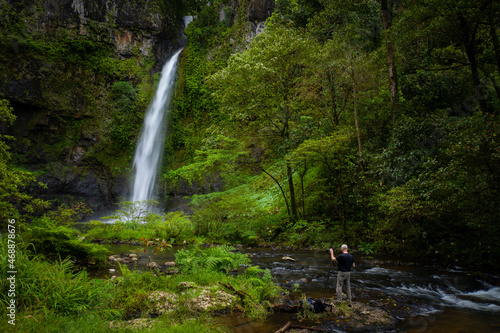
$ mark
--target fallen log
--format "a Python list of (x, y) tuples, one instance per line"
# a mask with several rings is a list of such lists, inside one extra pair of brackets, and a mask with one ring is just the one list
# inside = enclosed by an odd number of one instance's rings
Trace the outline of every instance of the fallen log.
[(323, 332), (327, 332), (323, 329), (310, 327), (306, 326), (296, 325), (292, 325), (290, 321), (288, 321), (282, 328), (274, 332), (275, 333), (283, 333), (287, 331), (289, 329), (306, 329), (312, 331)]
[(218, 281), (220, 282), (217, 282), (226, 288), (240, 296), (240, 298), (243, 302), (244, 297), (248, 297), (250, 304), (251, 304), (257, 309), (259, 309), (257, 305), (255, 303), (252, 297), (247, 293), (243, 291), (237, 290), (231, 285), (228, 282), (228, 284)]
[(323, 329), (310, 327), (298, 325), (292, 325), (288, 328), (299, 329), (305, 329), (313, 331), (324, 332), (326, 332), (327, 331)]
[(253, 298), (247, 293), (243, 291), (237, 290), (231, 285), (229, 284), (224, 283), (219, 281), (219, 284), (239, 295), (241, 297), (245, 297), (245, 296), (250, 298), (251, 299)]
[(282, 328), (274, 332), (275, 333), (282, 333), (286, 332), (286, 329), (287, 331), (289, 327), (290, 329), (291, 323), (289, 320)]

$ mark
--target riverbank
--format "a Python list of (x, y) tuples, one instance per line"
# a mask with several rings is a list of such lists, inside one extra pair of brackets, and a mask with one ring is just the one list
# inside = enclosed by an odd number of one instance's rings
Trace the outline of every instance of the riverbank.
[[(323, 276), (306, 266), (306, 261), (310, 264), (320, 264), (321, 253), (317, 251), (270, 248), (251, 248), (240, 246), (238, 252), (245, 253), (252, 261), (252, 265), (257, 264), (271, 273), (274, 282), (286, 292), (275, 302), (266, 306), (269, 313), (266, 317), (261, 319), (256, 332), (267, 332), (278, 329), (277, 324), (285, 319), (294, 323), (291, 327), (301, 327), (320, 328), (327, 332), (350, 331), (371, 332), (375, 330), (380, 331), (391, 331), (400, 326), (403, 319), (418, 316), (436, 309), (420, 300), (399, 295), (393, 295), (380, 291), (367, 290), (361, 287), (353, 288), (354, 300), (351, 308), (345, 303), (338, 303), (331, 300), (334, 294), (335, 277), (332, 273), (328, 290), (327, 300), (322, 299), (328, 305), (325, 310), (320, 313), (316, 313), (306, 304), (305, 299), (310, 297), (319, 300), (323, 297), (323, 288), (327, 272), (323, 272)], [(152, 267), (163, 275), (179, 274), (179, 271), (172, 259), (172, 253), (184, 247), (174, 247), (171, 251), (155, 256), (149, 251), (135, 260), (128, 258), (136, 256), (122, 253), (109, 258), (111, 263), (118, 266), (117, 260), (140, 269), (148, 270)], [(225, 311), (215, 313), (216, 316), (239, 318), (244, 322), (245, 315), (240, 308), (236, 307), (229, 310), (230, 314)], [(232, 271), (232, 275), (244, 275), (247, 268), (241, 267)], [(237, 291), (227, 287), (225, 292), (232, 292), (238, 295)], [(363, 260), (360, 264), (364, 270), (367, 266)], [(124, 244), (115, 244), (118, 248), (123, 249)], [(207, 249), (213, 246), (206, 244)], [(238, 328), (232, 327), (236, 333)], [(304, 257), (308, 252), (310, 257)]]

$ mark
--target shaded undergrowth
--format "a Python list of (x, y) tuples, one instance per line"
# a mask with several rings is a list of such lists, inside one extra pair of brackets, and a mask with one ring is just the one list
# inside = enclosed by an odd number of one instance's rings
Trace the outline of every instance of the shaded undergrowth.
[[(164, 275), (157, 270), (143, 271), (131, 271), (125, 266), (119, 266), (123, 276), (107, 280), (90, 278), (85, 270), (78, 270), (71, 260), (44, 261), (38, 256), (29, 256), (21, 243), (16, 252), (16, 268), (18, 273), (16, 277), (16, 326), (11, 325), (4, 321), (0, 324), (1, 331), (34, 332), (43, 329), (48, 332), (101, 332), (105, 331), (128, 332), (134, 330), (149, 332), (219, 332), (224, 330), (214, 322), (215, 314), (239, 311), (253, 318), (263, 318), (268, 314), (271, 304), (281, 296), (281, 290), (275, 285), (269, 272), (255, 267), (248, 267), (249, 259), (244, 255), (236, 252), (231, 247), (215, 247), (204, 250), (197, 247), (183, 250), (176, 258), (181, 274)], [(2, 316), (6, 318), (6, 307), (12, 297), (8, 293), (11, 286), (7, 279), (8, 261), (6, 242), (2, 238), (1, 253), (1, 266)]]

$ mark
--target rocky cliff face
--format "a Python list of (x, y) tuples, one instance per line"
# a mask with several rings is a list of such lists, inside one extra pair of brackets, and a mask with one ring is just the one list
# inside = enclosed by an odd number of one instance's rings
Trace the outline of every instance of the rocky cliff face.
[[(161, 65), (175, 49), (179, 48), (179, 43), (176, 39), (182, 26), (182, 18), (179, 13), (162, 12), (158, 1), (150, 0), (137, 1), (117, 0), (9, 0), (1, 2), (0, 13), (3, 44), (7, 47), (2, 52), (2, 56), (22, 57), (27, 55), (27, 42), (65, 42), (82, 40), (99, 43), (102, 47), (107, 46), (112, 50), (109, 56), (121, 59), (133, 57), (154, 57), (156, 66), (154, 70), (159, 70)], [(23, 78), (15, 81), (16, 75), (2, 78), (1, 93), (18, 101), (29, 101), (41, 96), (39, 79), (47, 64), (37, 63), (33, 65), (24, 64), (24, 68), (18, 67), (17, 75)], [(69, 50), (75, 52), (89, 52), (84, 48)]]
[(275, 5), (275, 0), (250, 0), (247, 12), (248, 12), (248, 17), (249, 21), (254, 22), (262, 22), (266, 20), (272, 13), (274, 9)]
[[(16, 137), (16, 141), (10, 143), (18, 163), (39, 173), (39, 180), (47, 184), (47, 188), (34, 188), (30, 190), (48, 199), (64, 196), (87, 201), (99, 205), (116, 202), (119, 196), (126, 194), (135, 138), (142, 123), (142, 117), (154, 88), (155, 75), (169, 56), (181, 46), (182, 15), (176, 7), (180, 1), (170, 0), (0, 0), (0, 98), (9, 99), (17, 117), (15, 124), (7, 132)], [(245, 2), (247, 42), (263, 30), (263, 22), (274, 10), (274, 0), (249, 0)], [(133, 89), (131, 93), (116, 89), (116, 83), (126, 83)], [(237, 11), (240, 2), (228, 0), (226, 5)], [(186, 189), (187, 193), (211, 190), (201, 188)], [(225, 15), (221, 7), (220, 15)]]
[[(10, 100), (18, 119), (8, 131), (18, 139), (11, 144), (19, 163), (31, 169), (44, 171), (39, 179), (48, 184), (48, 189), (32, 189), (48, 198), (56, 194), (65, 194), (101, 202), (112, 201), (124, 190), (128, 165), (132, 149), (119, 144), (132, 138), (130, 123), (137, 123), (133, 130), (137, 131), (154, 84), (152, 74), (158, 72), (167, 58), (180, 47), (180, 32), (183, 26), (182, 13), (169, 9), (166, 0), (8, 0), (0, 2), (0, 97)], [(135, 97), (124, 108), (112, 88), (115, 82), (128, 82), (135, 90)]]

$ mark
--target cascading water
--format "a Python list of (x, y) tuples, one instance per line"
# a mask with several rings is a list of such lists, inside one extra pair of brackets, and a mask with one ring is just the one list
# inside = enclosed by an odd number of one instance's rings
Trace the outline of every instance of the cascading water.
[[(160, 81), (153, 100), (145, 115), (142, 133), (137, 145), (134, 158), (133, 167), (135, 174), (130, 201), (138, 201), (149, 200), (153, 198), (157, 175), (161, 160), (164, 143), (164, 126), (172, 89), (174, 85), (177, 61), (182, 48), (172, 56), (163, 67)], [(192, 20), (193, 16), (188, 16), (183, 18), (186, 27)]]
[(164, 66), (162, 70), (162, 74), (153, 100), (145, 115), (142, 133), (136, 149), (133, 164), (135, 175), (131, 197), (131, 201), (136, 201), (149, 200), (153, 198), (158, 169), (161, 161), (164, 139), (164, 128), (166, 111), (168, 107), (171, 93), (175, 78), (177, 61), (179, 55), (182, 50), (178, 50)]

